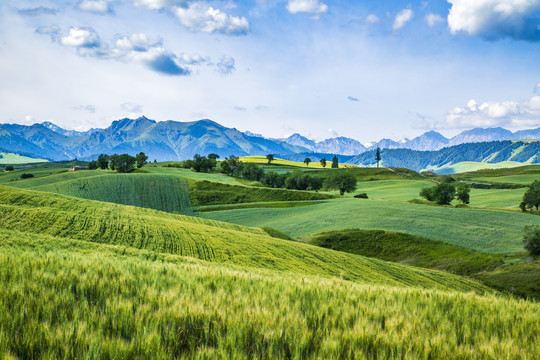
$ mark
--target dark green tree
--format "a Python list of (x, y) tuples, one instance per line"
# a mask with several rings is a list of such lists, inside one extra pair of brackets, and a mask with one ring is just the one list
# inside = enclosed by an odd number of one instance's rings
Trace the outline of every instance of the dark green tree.
[(11, 165), (9, 165), (5, 167), (5, 171), (13, 171), (14, 169), (15, 168)]
[(451, 201), (454, 199), (456, 191), (455, 187), (449, 183), (442, 183), (430, 188), (423, 188), (420, 192), (420, 196), (424, 197), (429, 201), (434, 201), (438, 204), (443, 205), (450, 205)]
[(529, 251), (531, 255), (540, 255), (540, 226), (531, 226), (533, 225), (524, 227), (524, 245), (525, 249)]
[[(118, 161), (117, 158), (118, 160), (119, 155), (115, 154), (111, 155), (112, 156), (104, 155), (107, 159), (107, 161), (111, 170), (116, 170), (116, 168), (115, 167)], [(101, 166), (105, 163), (101, 162), (101, 164), (99, 158), (98, 159), (98, 165), (99, 165), (102, 170), (104, 168), (102, 167)]]
[(338, 157), (335, 155), (332, 160), (332, 163), (331, 168), (339, 168)]
[(274, 159), (274, 155), (272, 154), (268, 154), (266, 157), (267, 161), (268, 159), (268, 164), (270, 164)]
[(218, 158), (219, 160), (220, 156), (218, 154), (214, 153), (209, 153), (211, 154), (208, 154), (207, 158), (212, 160), (217, 161)]
[(119, 172), (120, 173), (127, 173), (133, 171), (136, 163), (136, 158), (127, 154), (118, 155), (114, 154), (116, 155), (111, 156), (111, 169), (113, 169)]
[(309, 163), (311, 163), (311, 159), (308, 157), (307, 156), (304, 160), (304, 164), (305, 162), (306, 166), (309, 166)]
[(320, 160), (320, 163), (323, 168), (325, 168), (327, 164), (327, 160), (324, 158)]
[(144, 152), (140, 152), (140, 153), (136, 155), (136, 160), (137, 166), (138, 168), (142, 168), (147, 162), (148, 158), (149, 157), (145, 155)]
[(110, 159), (108, 155), (102, 154), (98, 156), (97, 164), (99, 168), (104, 170), (108, 168), (109, 166), (109, 161)]
[(98, 168), (98, 164), (97, 161), (91, 161), (88, 166), (88, 167), (90, 170), (94, 170)]
[(470, 187), (468, 184), (464, 183), (459, 183), (456, 188), (456, 195), (455, 193), (456, 198), (464, 204), (469, 204), (470, 202)]
[(310, 178), (309, 185), (308, 189), (311, 190), (317, 191), (321, 189), (323, 185), (324, 179), (320, 177), (316, 176), (311, 176)]
[(340, 172), (335, 173), (334, 175), (327, 179), (326, 186), (327, 188), (339, 190), (341, 195), (344, 195), (345, 192), (352, 192), (356, 189), (357, 183), (357, 179), (352, 173), (348, 172)]
[(377, 162), (377, 168), (379, 168), (379, 163), (381, 159), (380, 150), (379, 146), (376, 151), (376, 154), (375, 159)]
[(536, 208), (538, 211), (540, 204), (540, 181), (534, 180), (529, 186), (523, 197), (522, 205), (520, 205), (523, 211), (524, 208), (529, 209)]

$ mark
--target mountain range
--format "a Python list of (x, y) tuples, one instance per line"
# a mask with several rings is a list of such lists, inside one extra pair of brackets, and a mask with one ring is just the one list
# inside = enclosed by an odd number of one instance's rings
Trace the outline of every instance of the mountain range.
[(64, 129), (50, 122), (31, 125), (0, 124), (0, 151), (15, 153), (32, 157), (44, 158), (56, 161), (76, 158), (84, 160), (96, 159), (100, 153), (126, 153), (135, 154), (142, 151), (148, 155), (150, 160), (166, 161), (192, 158), (197, 153), (201, 154), (216, 153), (222, 157), (233, 155), (240, 156), (273, 154), (285, 156), (298, 156), (305, 153), (340, 154), (348, 158), (377, 149), (406, 149), (424, 151), (433, 151), (465, 143), (516, 140), (540, 139), (540, 128), (513, 132), (502, 128), (474, 129), (465, 131), (451, 138), (447, 138), (435, 131), (429, 131), (411, 140), (407, 139), (399, 141), (384, 139), (374, 143), (365, 145), (354, 139), (345, 137), (336, 137), (316, 142), (297, 133), (281, 139), (266, 138), (261, 135), (226, 127), (207, 119), (191, 122), (163, 121), (157, 122), (143, 116), (137, 119), (126, 118), (114, 121), (109, 127), (102, 129), (93, 129), (83, 132)]

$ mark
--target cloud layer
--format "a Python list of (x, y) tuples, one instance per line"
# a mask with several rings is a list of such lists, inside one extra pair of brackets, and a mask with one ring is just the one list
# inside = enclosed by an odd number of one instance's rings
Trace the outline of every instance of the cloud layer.
[(540, 0), (448, 0), (452, 5), (448, 17), (448, 23), (450, 31), (454, 34), (459, 33), (482, 37), (488, 40), (496, 40), (504, 38), (510, 38), (518, 40), (535, 41), (540, 41)]
[(307, 13), (317, 15), (322, 13), (326, 13), (328, 10), (328, 6), (324, 3), (323, 3), (318, 0), (290, 0), (286, 6), (287, 10), (292, 14), (301, 13)]
[(530, 99), (522, 102), (516, 101), (490, 102), (477, 103), (475, 100), (470, 100), (465, 107), (457, 107), (450, 111), (446, 118), (446, 123), (447, 127), (452, 128), (489, 127), (504, 126), (509, 127), (540, 126), (540, 96), (534, 96)]

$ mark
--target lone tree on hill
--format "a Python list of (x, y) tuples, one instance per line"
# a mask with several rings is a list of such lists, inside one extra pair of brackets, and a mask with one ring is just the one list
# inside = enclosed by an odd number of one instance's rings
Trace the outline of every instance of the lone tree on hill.
[(355, 189), (356, 191), (357, 181), (356, 177), (352, 173), (348, 172), (343, 172), (339, 171), (341, 172), (336, 172), (333, 176), (328, 179), (326, 184), (328, 188), (337, 189), (340, 191), (340, 195), (344, 195), (345, 192), (353, 192)]
[(470, 186), (465, 183), (461, 183), (457, 185), (456, 190), (456, 198), (464, 204), (469, 204), (470, 200)]
[(304, 160), (304, 164), (305, 162), (306, 166), (309, 166), (309, 163), (311, 163), (311, 159), (308, 157), (307, 156)]
[(381, 159), (380, 150), (379, 146), (376, 151), (376, 154), (375, 159), (377, 162), (377, 168), (379, 168), (379, 163)]
[(526, 226), (524, 229), (524, 244), (525, 249), (529, 251), (531, 255), (540, 255), (540, 226)]
[(323, 168), (325, 168), (327, 164), (327, 162), (325, 158), (324, 158), (320, 160), (320, 163)]
[(538, 210), (540, 205), (540, 181), (535, 180), (528, 186), (528, 190), (525, 193), (522, 201), (519, 207), (524, 211), (527, 209), (537, 208), (535, 209)]
[(267, 161), (268, 159), (268, 164), (270, 164), (274, 159), (274, 155), (272, 154), (268, 154), (266, 157)]
[(332, 160), (332, 163), (331, 168), (339, 168), (338, 158), (335, 154)]

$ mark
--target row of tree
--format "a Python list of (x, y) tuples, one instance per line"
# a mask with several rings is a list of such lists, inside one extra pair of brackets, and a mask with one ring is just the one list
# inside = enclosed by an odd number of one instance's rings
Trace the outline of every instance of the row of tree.
[[(335, 154), (332, 160), (331, 168), (339, 168), (339, 165), (338, 158)], [(266, 157), (267, 161), (268, 159), (268, 164), (272, 164), (270, 163), (275, 159), (273, 154), (268, 154)], [(320, 161), (321, 166), (324, 168), (327, 166), (327, 162), (326, 158), (322, 158)], [(308, 166), (313, 161), (308, 157), (306, 157), (303, 162)]]
[[(265, 172), (262, 168), (253, 163), (246, 163), (241, 161), (235, 156), (231, 156), (221, 161), (217, 169), (217, 159), (220, 157), (216, 154), (210, 154), (207, 156), (203, 156), (196, 154), (192, 160), (187, 160), (180, 163), (181, 167), (193, 169), (198, 172), (208, 172), (216, 169), (221, 173), (231, 176), (243, 178), (249, 180), (261, 182), (266, 185), (273, 188), (280, 188), (300, 190), (308, 190), (317, 191), (325, 187), (329, 189), (338, 189), (342, 195), (346, 192), (351, 192), (355, 190), (357, 181), (355, 176), (351, 173), (347, 172), (337, 172), (331, 176), (326, 178), (311, 175), (299, 170), (280, 174), (274, 171)], [(269, 154), (267, 157), (269, 163), (274, 160), (273, 155)], [(334, 162), (338, 166), (336, 156)]]
[(148, 157), (142, 151), (134, 157), (128, 154), (122, 154), (120, 155), (116, 154), (112, 155), (100, 154), (97, 161), (93, 161), (89, 163), (89, 169), (93, 170), (99, 168), (104, 170), (107, 169), (115, 170), (121, 173), (127, 173), (133, 171), (135, 167), (140, 168), (144, 166), (147, 162)]
[(437, 204), (444, 205), (450, 205), (453, 199), (456, 198), (464, 204), (469, 204), (470, 200), (470, 186), (465, 183), (460, 183), (456, 186), (449, 182), (443, 182), (439, 184), (432, 187), (426, 188), (421, 189), (420, 196), (430, 201), (436, 202)]

